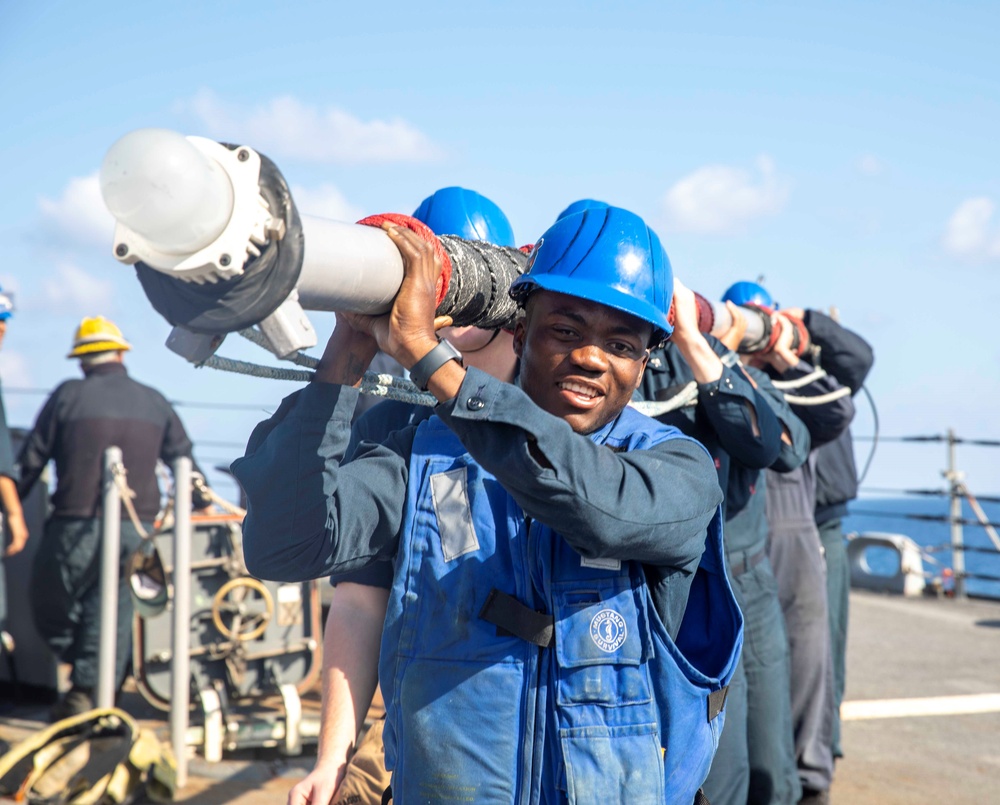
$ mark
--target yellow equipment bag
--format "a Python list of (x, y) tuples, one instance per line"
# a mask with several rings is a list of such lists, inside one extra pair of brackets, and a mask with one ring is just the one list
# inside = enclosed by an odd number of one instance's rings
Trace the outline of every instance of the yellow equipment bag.
[(0, 758), (0, 796), (33, 805), (124, 805), (133, 801), (142, 793), (155, 802), (172, 801), (176, 788), (176, 764), (169, 747), (162, 744), (151, 731), (141, 729), (129, 714), (117, 708), (99, 708), (60, 721), (34, 734), (12, 748)]

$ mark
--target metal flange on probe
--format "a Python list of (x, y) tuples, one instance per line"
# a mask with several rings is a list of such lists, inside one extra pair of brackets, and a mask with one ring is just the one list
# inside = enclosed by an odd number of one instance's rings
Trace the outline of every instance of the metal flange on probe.
[(175, 326), (167, 346), (199, 364), (213, 353), (227, 333), (258, 324), (280, 356), (317, 344), (314, 329), (298, 302), (295, 287), (301, 270), (303, 249), (300, 221), (284, 178), (272, 162), (247, 146), (229, 146), (201, 137), (189, 137), (164, 129), (141, 129), (125, 135), (110, 148), (101, 166), (101, 193), (116, 222), (113, 252), (118, 261), (136, 266), (137, 275), (155, 309)]

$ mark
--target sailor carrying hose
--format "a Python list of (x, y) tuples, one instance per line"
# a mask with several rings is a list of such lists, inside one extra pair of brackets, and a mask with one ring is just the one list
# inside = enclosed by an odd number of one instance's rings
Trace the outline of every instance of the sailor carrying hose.
[[(568, 216), (551, 227), (536, 244), (527, 272), (510, 290), (525, 311), (514, 332), (514, 348), (521, 360), (520, 388), (463, 366), (459, 352), (435, 335), (435, 282), (442, 268), (432, 246), (412, 231), (386, 226), (405, 261), (404, 280), (388, 316), (340, 315), (313, 382), (285, 400), (273, 417), (258, 426), (233, 470), (248, 495), (244, 543), (247, 567), (262, 578), (303, 581), (393, 558), (394, 574), (381, 650), (379, 676), (386, 702), (385, 749), (395, 802), (455, 801), (693, 802), (711, 761), (722, 725), (725, 690), (739, 654), (743, 622), (726, 578), (721, 544), (721, 495), (712, 461), (699, 443), (627, 407), (648, 362), (648, 350), (667, 336), (673, 272), (658, 239), (636, 215), (612, 207)], [(362, 443), (351, 461), (344, 462), (358, 383), (378, 347), (397, 359), (438, 401), (433, 418), (391, 434), (383, 443)]]

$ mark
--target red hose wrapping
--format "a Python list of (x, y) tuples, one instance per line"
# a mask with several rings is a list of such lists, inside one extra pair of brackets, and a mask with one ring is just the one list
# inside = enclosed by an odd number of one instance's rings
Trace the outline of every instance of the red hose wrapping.
[(436, 254), (443, 266), (443, 270), (437, 281), (436, 290), (436, 304), (440, 305), (444, 299), (450, 283), (452, 271), (451, 261), (440, 240), (428, 226), (412, 216), (395, 213), (383, 213), (366, 217), (357, 222), (358, 224), (380, 228), (385, 221), (398, 226), (406, 228), (415, 233), (422, 239), (432, 244)]
[(715, 316), (713, 306), (709, 300), (697, 292), (693, 292), (697, 308), (698, 324), (699, 331), (703, 333), (710, 333), (715, 325)]
[(809, 349), (810, 343), (810, 337), (807, 328), (802, 320), (783, 314), (792, 326), (797, 330), (798, 336), (798, 343), (795, 350), (797, 356), (801, 357)]

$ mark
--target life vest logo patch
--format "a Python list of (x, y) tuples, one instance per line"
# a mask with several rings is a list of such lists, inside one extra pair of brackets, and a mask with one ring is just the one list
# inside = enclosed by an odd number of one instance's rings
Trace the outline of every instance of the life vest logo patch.
[(591, 621), (590, 628), (590, 636), (595, 645), (604, 652), (610, 653), (615, 651), (622, 646), (627, 636), (627, 629), (625, 620), (619, 613), (609, 609), (605, 609), (598, 612)]

